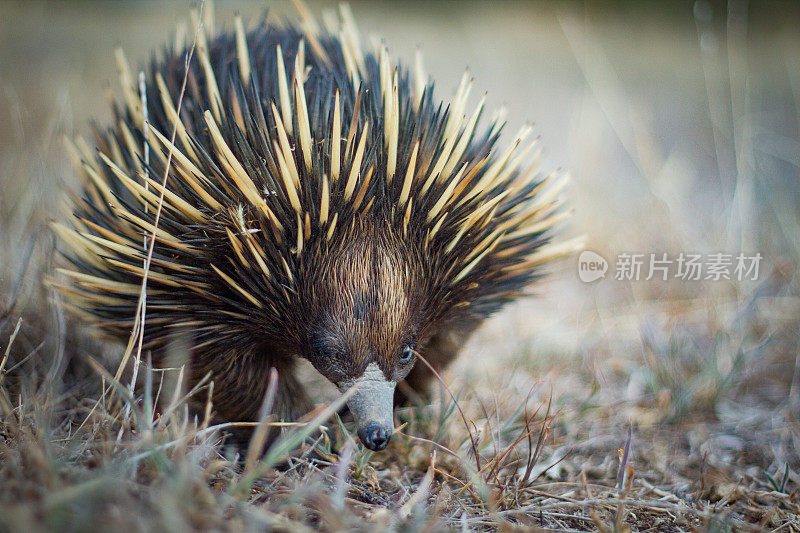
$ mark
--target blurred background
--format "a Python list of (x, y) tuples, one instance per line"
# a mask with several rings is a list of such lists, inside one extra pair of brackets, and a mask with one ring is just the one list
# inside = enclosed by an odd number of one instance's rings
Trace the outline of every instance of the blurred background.
[[(562, 260), (533, 291), (536, 296), (514, 304), (485, 325), (448, 376), (481, 392), (483, 383), (503, 383), (503, 390), (519, 397), (543, 382), (542, 395), (552, 394), (564, 420), (564, 441), (600, 434), (622, 435), (629, 420), (642, 428), (691, 427), (681, 441), (695, 459), (708, 450), (747, 455), (740, 468), (757, 478), (791, 464), (793, 481), (799, 466), (797, 421), (800, 306), (796, 282), (800, 248), (800, 4), (792, 2), (705, 1), (619, 2), (350, 2), (362, 35), (386, 39), (392, 57), (410, 63), (420, 46), (440, 99), (450, 99), (466, 67), (475, 79), (470, 108), (488, 91), (487, 110), (508, 107), (507, 140), (525, 123), (533, 123), (543, 145), (542, 172), (565, 169), (573, 176), (566, 197), (575, 214), (563, 228), (565, 236), (586, 235), (588, 247), (611, 264), (605, 278), (589, 284), (577, 278), (577, 256)], [(189, 10), (197, 2), (29, 2), (0, 2), (0, 295), (19, 312), (48, 298), (39, 280), (52, 261), (53, 240), (45, 225), (59, 215), (63, 188), (75, 182), (61, 143), (62, 135), (89, 134), (92, 119), (102, 125), (110, 116), (107, 98), (117, 87), (113, 48), (121, 45), (133, 65), (140, 65), (174, 37), (177, 23), (189, 24)], [(716, 253), (762, 255), (758, 280), (614, 280), (614, 261), (620, 253)], [(266, 2), (215, 1), (216, 26), (230, 29), (236, 12), (252, 25), (265, 15)], [(20, 347), (35, 347), (48, 328), (27, 324)], [(295, 15), (291, 3), (269, 2), (270, 15)], [(308, 1), (314, 14), (337, 9), (334, 3)], [(0, 338), (6, 338), (12, 324), (6, 319)], [(727, 435), (729, 439), (709, 439), (708, 434)]]

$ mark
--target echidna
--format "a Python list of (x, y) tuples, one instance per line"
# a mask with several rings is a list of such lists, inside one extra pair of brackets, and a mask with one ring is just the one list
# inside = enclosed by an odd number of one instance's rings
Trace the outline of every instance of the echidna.
[(74, 199), (72, 227), (56, 225), (71, 264), (59, 286), (73, 310), (113, 339), (128, 339), (134, 325), (149, 247), (153, 253), (147, 271), (144, 343), (157, 359), (177, 337), (191, 348), (191, 381), (212, 375), (214, 411), (221, 420), (255, 420), (273, 367), (279, 372), (278, 394), (286, 416), (298, 415), (309, 397), (292, 373), (297, 358), (304, 358), (340, 389), (358, 386), (348, 403), (364, 445), (376, 451), (386, 446), (392, 433), (394, 386), (403, 380), (418, 391), (432, 374), (426, 365), (414, 363), (420, 354), (436, 369), (451, 361), (468, 334), (539, 275), (539, 264), (571, 249), (570, 244), (550, 244), (549, 228), (563, 216), (557, 205), (558, 182), (543, 193), (546, 180), (524, 162), (535, 143), (523, 146), (528, 127), (506, 149), (497, 147), (503, 123), (500, 117), (482, 127), (483, 99), (469, 115), (464, 114), (472, 84), (465, 75), (449, 107), (438, 101), (418, 59), (412, 72), (391, 62), (386, 47), (365, 53), (348, 8), (344, 7), (339, 28), (319, 29), (310, 17), (299, 26), (267, 20), (247, 32), (238, 18), (234, 30), (207, 37), (199, 24), (195, 46), (170, 47), (146, 69), (141, 91), (122, 54), (118, 54), (124, 105), (114, 105), (115, 122), (107, 130), (96, 130), (96, 154), (80, 139), (72, 151), (84, 188)]

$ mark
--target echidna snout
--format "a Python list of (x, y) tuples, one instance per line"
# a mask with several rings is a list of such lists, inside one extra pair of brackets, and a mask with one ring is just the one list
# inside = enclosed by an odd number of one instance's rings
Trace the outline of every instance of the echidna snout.
[(342, 382), (339, 386), (341, 390), (345, 391), (351, 387), (356, 387), (355, 391), (347, 404), (350, 411), (355, 419), (359, 438), (367, 448), (377, 451), (383, 449), (388, 445), (393, 431), (393, 399), (396, 382), (388, 380), (376, 363), (370, 363), (367, 367), (362, 376), (352, 381)]

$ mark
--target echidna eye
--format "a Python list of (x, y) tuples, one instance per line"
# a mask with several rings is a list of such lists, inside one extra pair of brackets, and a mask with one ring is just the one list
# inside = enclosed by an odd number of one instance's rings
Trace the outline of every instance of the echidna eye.
[(404, 363), (406, 363), (413, 359), (415, 352), (410, 346), (406, 346), (403, 350), (400, 357), (400, 361)]

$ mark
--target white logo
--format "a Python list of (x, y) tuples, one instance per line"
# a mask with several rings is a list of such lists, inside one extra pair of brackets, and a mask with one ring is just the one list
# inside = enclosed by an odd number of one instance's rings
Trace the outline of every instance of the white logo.
[(593, 282), (604, 277), (608, 269), (608, 262), (600, 255), (592, 251), (584, 250), (580, 255), (578, 261), (578, 274), (581, 281), (587, 283)]

